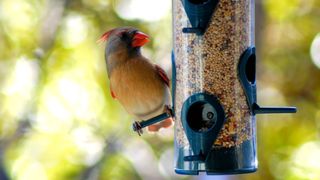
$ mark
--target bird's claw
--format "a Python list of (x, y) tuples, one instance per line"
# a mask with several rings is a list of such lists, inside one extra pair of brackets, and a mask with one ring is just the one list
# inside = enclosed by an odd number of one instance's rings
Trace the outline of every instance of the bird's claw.
[(138, 133), (139, 137), (140, 136), (143, 134), (143, 130), (141, 125), (140, 122), (136, 121), (133, 123), (133, 130)]
[(173, 110), (170, 106), (166, 105), (165, 108), (165, 112), (166, 112), (168, 116), (173, 117), (174, 116), (173, 111)]

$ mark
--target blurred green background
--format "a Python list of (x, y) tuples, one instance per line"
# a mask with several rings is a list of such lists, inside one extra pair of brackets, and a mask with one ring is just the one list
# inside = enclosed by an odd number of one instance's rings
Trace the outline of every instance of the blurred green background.
[(170, 54), (172, 46), (171, 16), (171, 0), (0, 0), (0, 179), (35, 180), (100, 179), (233, 179), (320, 179), (320, 143), (319, 139), (320, 119), (320, 0), (256, 0), (256, 44), (258, 51), (258, 97), (261, 105), (296, 105), (299, 113), (292, 115), (258, 115), (258, 125), (259, 169), (257, 173), (237, 176), (205, 176), (191, 177), (175, 175), (173, 169), (173, 133), (171, 129), (155, 134), (146, 134), (141, 138), (131, 131), (132, 119), (110, 95), (104, 60), (104, 45), (95, 42), (105, 30), (120, 26), (135, 26), (152, 37), (151, 42), (143, 50), (145, 54), (159, 64), (170, 74)]

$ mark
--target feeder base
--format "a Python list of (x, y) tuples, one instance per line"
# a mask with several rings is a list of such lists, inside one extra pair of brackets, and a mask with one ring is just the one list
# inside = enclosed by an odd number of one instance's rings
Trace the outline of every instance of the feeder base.
[(249, 140), (242, 143), (241, 145), (229, 148), (215, 148), (211, 150), (205, 162), (190, 162), (182, 161), (183, 157), (189, 152), (179, 148), (179, 153), (178, 162), (181, 162), (176, 165), (175, 173), (179, 174), (186, 175), (197, 175), (201, 172), (206, 172), (207, 175), (220, 175), (237, 174), (254, 173), (257, 169), (257, 164), (255, 148), (255, 144), (253, 140)]

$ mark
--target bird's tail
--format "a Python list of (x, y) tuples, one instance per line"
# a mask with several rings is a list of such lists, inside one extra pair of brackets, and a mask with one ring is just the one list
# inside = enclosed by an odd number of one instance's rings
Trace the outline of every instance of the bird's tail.
[(171, 116), (170, 118), (168, 118), (156, 124), (155, 124), (148, 126), (148, 131), (152, 132), (156, 132), (160, 130), (162, 128), (168, 128), (172, 126), (173, 124), (173, 120)]

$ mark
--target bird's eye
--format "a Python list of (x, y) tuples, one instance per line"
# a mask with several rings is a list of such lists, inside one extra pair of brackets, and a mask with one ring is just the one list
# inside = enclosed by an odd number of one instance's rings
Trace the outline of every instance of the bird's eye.
[(128, 34), (124, 32), (123, 31), (120, 35), (120, 38), (123, 39), (123, 40), (128, 38)]

